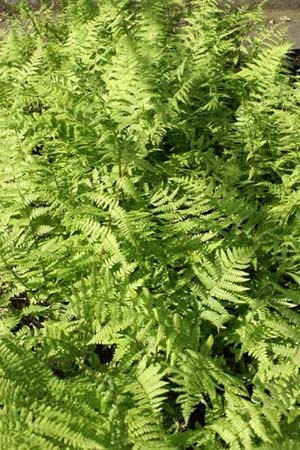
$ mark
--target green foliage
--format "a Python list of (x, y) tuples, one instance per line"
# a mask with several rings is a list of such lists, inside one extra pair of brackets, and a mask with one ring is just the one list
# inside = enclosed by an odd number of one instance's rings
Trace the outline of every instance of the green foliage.
[[(217, 1), (133, 0), (65, 0), (60, 10), (51, 11), (45, 6), (35, 13), (22, 1), (18, 18), (12, 17), (10, 27), (0, 42), (0, 209), (0, 450), (85, 450), (298, 449), (300, 440), (299, 331), (300, 256), (299, 81), (288, 76), (283, 62), (289, 46), (267, 32), (261, 8), (235, 7), (229, 2), (221, 9)], [(255, 24), (257, 35), (249, 33)]]

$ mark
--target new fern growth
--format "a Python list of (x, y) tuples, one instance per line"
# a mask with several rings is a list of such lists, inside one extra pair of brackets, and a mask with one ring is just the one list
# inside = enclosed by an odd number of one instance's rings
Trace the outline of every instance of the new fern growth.
[[(136, 0), (65, 0), (55, 11), (44, 6), (34, 13), (24, 0), (0, 42), (0, 205), (0, 450), (192, 450), (297, 449), (300, 441), (299, 334), (300, 233), (299, 196), (299, 80), (290, 78), (283, 62), (289, 47), (276, 36), (269, 40), (261, 7), (235, 7), (231, 1), (220, 7), (218, 1)], [(249, 32), (255, 22), (258, 33), (253, 37)]]

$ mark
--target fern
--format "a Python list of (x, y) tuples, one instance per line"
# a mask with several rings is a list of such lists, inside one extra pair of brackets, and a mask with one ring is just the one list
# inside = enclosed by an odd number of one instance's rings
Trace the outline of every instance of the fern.
[[(298, 448), (299, 438), (299, 222), (299, 82), (288, 75), (285, 59), (290, 46), (267, 30), (261, 7), (237, 6), (231, 0), (221, 7), (217, 1), (79, 0), (64, 0), (56, 10), (44, 6), (35, 13), (24, 0), (0, 43), (0, 163), (2, 170), (0, 185), (0, 449), (21, 449), (182, 450)], [(254, 23), (258, 35), (251, 35)]]

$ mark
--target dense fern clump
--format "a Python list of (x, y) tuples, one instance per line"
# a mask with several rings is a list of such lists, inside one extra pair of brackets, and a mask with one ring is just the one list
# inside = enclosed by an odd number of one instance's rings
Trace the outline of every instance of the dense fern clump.
[[(284, 61), (290, 45), (280, 42), (280, 36), (268, 36), (261, 8), (236, 7), (229, 0), (220, 8), (218, 0), (65, 0), (55, 13), (45, 6), (35, 13), (22, 1), (18, 17), (12, 16), (9, 31), (4, 32), (0, 44), (0, 205), (0, 450), (195, 450), (299, 449), (300, 438), (299, 330), (300, 281), (300, 108), (300, 89), (298, 79), (288, 76)], [(251, 36), (254, 22), (257, 33)]]

